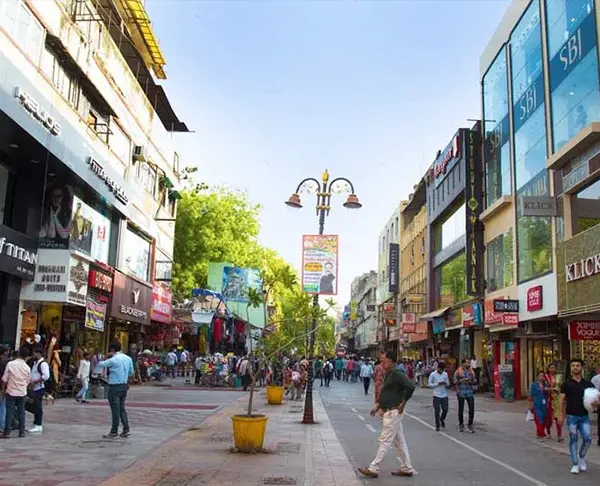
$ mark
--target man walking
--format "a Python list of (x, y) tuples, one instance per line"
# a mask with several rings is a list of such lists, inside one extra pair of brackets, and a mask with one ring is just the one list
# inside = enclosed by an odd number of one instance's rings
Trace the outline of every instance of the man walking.
[[(586, 456), (592, 442), (591, 425), (589, 418), (588, 412), (585, 407), (583, 401), (585, 389), (590, 388), (594, 386), (591, 382), (583, 378), (583, 361), (579, 359), (572, 359), (570, 365), (571, 377), (564, 381), (561, 387), (560, 394), (560, 409), (559, 422), (562, 426), (566, 417), (568, 431), (569, 433), (569, 447), (572, 464), (571, 473), (578, 474), (582, 471), (587, 471), (588, 467)], [(578, 435), (581, 435), (582, 443), (580, 450), (578, 451)]]
[(368, 392), (370, 385), (371, 378), (373, 374), (373, 368), (369, 360), (366, 360), (362, 365), (360, 369), (360, 377), (362, 381), (364, 389), (365, 395), (368, 395)]
[(404, 437), (402, 420), (404, 416), (404, 410), (407, 402), (413, 395), (416, 385), (403, 373), (395, 369), (395, 356), (393, 352), (387, 352), (382, 361), (382, 367), (386, 375), (378, 402), (371, 411), (371, 415), (375, 416), (378, 412), (383, 412), (382, 430), (379, 439), (379, 446), (376, 456), (368, 467), (358, 469), (362, 474), (370, 478), (378, 478), (380, 466), (392, 445), (395, 447), (398, 460), (400, 461), (400, 469), (391, 475), (410, 477), (414, 474), (406, 441)]
[(428, 382), (429, 388), (433, 389), (433, 402), (435, 422), (436, 431), (440, 431), (440, 427), (445, 428), (445, 420), (448, 413), (448, 408), (449, 400), (447, 387), (450, 385), (448, 374), (445, 370), (445, 362), (439, 362), (436, 370), (431, 373)]
[(29, 355), (29, 349), (26, 347), (20, 347), (17, 358), (7, 363), (0, 385), (0, 393), (3, 394), (6, 401), (6, 417), (4, 426), (4, 430), (0, 438), (9, 440), (11, 428), (16, 414), (18, 424), (19, 437), (25, 437), (25, 405), (27, 397), (27, 389), (29, 385), (31, 376), (31, 371), (25, 360)]
[(130, 434), (130, 429), (125, 404), (130, 380), (134, 375), (133, 360), (125, 354), (121, 353), (121, 346), (118, 342), (110, 345), (109, 350), (109, 359), (102, 361), (97, 364), (97, 368), (101, 369), (105, 368), (109, 370), (108, 383), (108, 399), (110, 406), (112, 419), (112, 423), (110, 433), (104, 436), (104, 438), (117, 438), (120, 421), (123, 428), (120, 436), (126, 439)]
[(476, 378), (474, 373), (470, 366), (470, 361), (467, 359), (463, 359), (462, 366), (455, 371), (454, 380), (457, 386), (458, 410), (459, 428), (460, 432), (464, 432), (464, 407), (466, 402), (468, 406), (468, 431), (474, 435), (475, 431), (473, 427), (475, 411), (474, 388), (476, 384)]

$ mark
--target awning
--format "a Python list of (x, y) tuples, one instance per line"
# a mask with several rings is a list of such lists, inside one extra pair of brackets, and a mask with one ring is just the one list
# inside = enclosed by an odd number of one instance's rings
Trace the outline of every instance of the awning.
[(451, 308), (449, 307), (445, 307), (431, 312), (427, 314), (421, 315), (418, 320), (431, 320), (435, 318), (441, 317)]
[(164, 175), (161, 178), (161, 184), (168, 189), (173, 189), (175, 186), (168, 176)]
[(518, 326), (514, 325), (497, 325), (488, 328), (488, 331), (491, 333), (516, 330), (518, 329)]
[(446, 326), (445, 331), (450, 331), (460, 329), (464, 328), (463, 327), (462, 322), (461, 324), (452, 326), (451, 327), (447, 327)]
[(170, 200), (179, 200), (183, 197), (182, 196), (178, 189), (174, 188), (169, 190), (169, 196), (168, 196)]

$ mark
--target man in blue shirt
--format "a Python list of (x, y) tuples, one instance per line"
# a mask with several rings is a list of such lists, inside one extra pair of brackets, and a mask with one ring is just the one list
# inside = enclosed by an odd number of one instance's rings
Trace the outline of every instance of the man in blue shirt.
[(119, 422), (122, 423), (123, 429), (120, 436), (124, 438), (129, 436), (130, 432), (127, 414), (125, 407), (125, 403), (129, 386), (129, 381), (134, 374), (133, 360), (125, 354), (121, 353), (121, 347), (119, 343), (114, 343), (110, 345), (108, 355), (109, 359), (102, 361), (97, 364), (97, 369), (101, 369), (105, 368), (109, 370), (108, 383), (108, 400), (111, 408), (112, 422), (110, 433), (104, 436), (104, 438), (114, 438), (118, 437)]
[(440, 426), (445, 429), (445, 420), (448, 413), (449, 396), (447, 387), (449, 387), (450, 383), (448, 375), (445, 369), (445, 363), (440, 361), (437, 366), (437, 369), (430, 374), (428, 384), (429, 388), (433, 389), (433, 400), (434, 412), (436, 431), (440, 432)]
[(458, 408), (459, 430), (460, 432), (464, 432), (464, 407), (466, 402), (468, 406), (468, 429), (469, 433), (476, 433), (473, 427), (475, 412), (474, 390), (473, 388), (477, 383), (476, 376), (470, 366), (470, 360), (466, 359), (463, 359), (462, 366), (455, 371), (454, 380), (457, 386)]

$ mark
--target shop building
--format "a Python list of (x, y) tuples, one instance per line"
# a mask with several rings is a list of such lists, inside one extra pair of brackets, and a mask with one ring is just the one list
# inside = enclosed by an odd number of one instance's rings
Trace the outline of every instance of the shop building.
[[(481, 304), (479, 300), (483, 294), (483, 227), (479, 219), (483, 204), (481, 164), (480, 128), (478, 124), (471, 129), (462, 128), (458, 130), (446, 147), (438, 152), (435, 160), (426, 177), (427, 234), (425, 239), (427, 256), (427, 296), (428, 312), (421, 315), (420, 319), (432, 322), (433, 343), (435, 356), (443, 357), (451, 370), (457, 366), (461, 359), (475, 355), (479, 359), (484, 358), (483, 327), (477, 318), (481, 315)], [(470, 317), (463, 323), (463, 316), (466, 312)]]
[(372, 271), (354, 279), (351, 286), (351, 292), (352, 300), (356, 302), (355, 319), (353, 323), (354, 333), (354, 344), (356, 352), (362, 356), (376, 356), (378, 348), (377, 332), (378, 330), (377, 321), (376, 299), (377, 283), (377, 273)]
[(486, 302), (502, 298), (518, 301), (518, 318), (511, 316), (507, 318), (517, 328), (500, 333), (509, 347), (518, 344), (520, 371), (520, 387), (524, 391), (534, 379), (536, 372), (556, 361), (563, 368), (571, 354), (566, 321), (560, 319), (561, 269), (557, 261), (559, 248), (571, 238), (600, 222), (594, 186), (595, 157), (600, 151), (597, 141), (600, 130), (600, 92), (598, 79), (598, 12), (595, 0), (533, 0), (513, 2), (481, 57), (481, 67), (486, 194), (484, 214), (487, 266), (486, 271), (487, 289)]
[(381, 349), (389, 349), (398, 353), (398, 341), (393, 339), (388, 346), (388, 332), (391, 327), (396, 326), (399, 320), (397, 300), (400, 289), (400, 278), (401, 274), (400, 261), (400, 210), (403, 204), (401, 203), (393, 212), (379, 236), (378, 245), (378, 264), (376, 293), (377, 317), (376, 317), (378, 329), (376, 336)]
[(427, 320), (421, 321), (420, 316), (428, 312), (427, 261), (429, 253), (427, 249), (427, 228), (426, 181), (424, 177), (414, 188), (414, 192), (410, 194), (407, 202), (401, 207), (400, 224), (401, 267), (402, 269), (399, 302), (400, 327), (402, 336), (402, 357), (422, 359), (433, 356), (433, 342), (428, 342), (430, 325)]
[[(107, 268), (118, 268), (151, 289), (154, 281), (170, 282), (179, 161), (170, 143), (169, 131), (187, 131), (186, 126), (177, 119), (162, 88), (153, 79), (164, 79), (164, 60), (151, 30), (144, 24), (143, 35), (128, 38), (125, 29), (138, 31), (140, 18), (128, 10), (144, 8), (139, 2), (101, 1), (48, 2), (40, 0), (28, 2), (0, 0), (0, 117), (4, 128), (0, 137), (0, 175), (5, 167), (9, 175), (0, 178), (5, 190), (8, 227), (16, 206), (21, 213), (16, 230), (36, 239), (42, 254), (37, 256), (35, 281), (22, 283), (21, 295), (14, 291), (8, 294), (14, 318), (3, 320), (2, 338), (16, 345), (32, 333), (58, 334), (56, 346), (62, 341), (72, 342), (74, 329), (93, 330), (102, 335), (99, 314), (105, 301), (97, 301), (98, 294), (87, 295), (92, 270), (100, 274)], [(75, 348), (88, 338), (75, 337)], [(95, 346), (110, 339), (93, 339)], [(61, 350), (74, 348), (66, 344)]]

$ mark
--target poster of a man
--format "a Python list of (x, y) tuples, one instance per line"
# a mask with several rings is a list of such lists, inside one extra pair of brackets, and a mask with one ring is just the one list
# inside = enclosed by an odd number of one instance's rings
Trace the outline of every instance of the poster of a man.
[(333, 272), (334, 267), (332, 262), (326, 262), (323, 269), (323, 273), (320, 280), (320, 293), (325, 294), (334, 294), (334, 282), (336, 277)]

